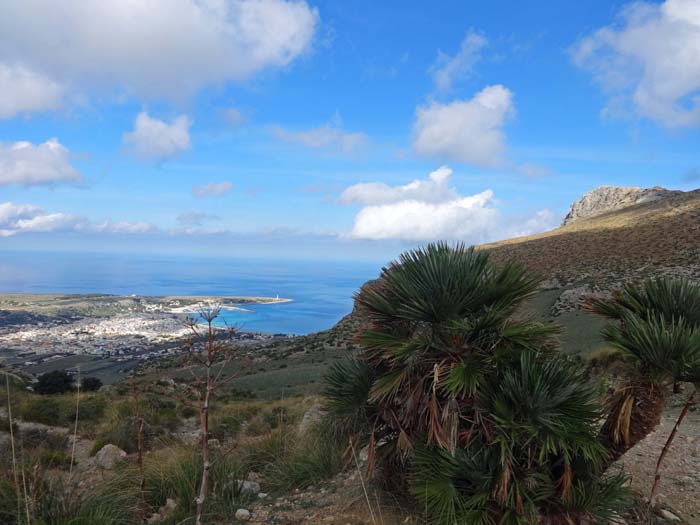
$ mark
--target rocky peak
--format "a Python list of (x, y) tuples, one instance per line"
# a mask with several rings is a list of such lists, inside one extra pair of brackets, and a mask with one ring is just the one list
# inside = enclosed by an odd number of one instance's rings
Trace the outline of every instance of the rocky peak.
[(588, 192), (572, 204), (569, 212), (563, 221), (562, 226), (573, 223), (578, 220), (596, 216), (608, 212), (617, 210), (637, 204), (666, 198), (682, 192), (669, 190), (658, 186), (649, 188), (610, 186), (601, 186)]

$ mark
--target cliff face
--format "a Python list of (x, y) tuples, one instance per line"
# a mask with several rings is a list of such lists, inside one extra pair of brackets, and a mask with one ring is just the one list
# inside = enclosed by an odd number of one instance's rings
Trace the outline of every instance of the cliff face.
[(563, 227), (578, 220), (596, 216), (604, 213), (622, 209), (633, 205), (667, 198), (684, 192), (668, 190), (660, 187), (656, 187), (644, 189), (637, 187), (601, 186), (588, 192), (572, 204), (569, 212), (562, 222)]

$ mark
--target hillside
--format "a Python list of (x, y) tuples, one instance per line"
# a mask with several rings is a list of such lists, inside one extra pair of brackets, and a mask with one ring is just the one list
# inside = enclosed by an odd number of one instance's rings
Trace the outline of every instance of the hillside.
[(507, 240), (479, 247), (488, 250), (498, 260), (516, 259), (550, 279), (558, 279), (562, 284), (588, 280), (601, 284), (661, 273), (682, 274), (700, 278), (700, 190), (686, 192), (668, 192), (659, 198), (601, 212), (592, 216), (566, 220), (563, 226), (541, 234)]

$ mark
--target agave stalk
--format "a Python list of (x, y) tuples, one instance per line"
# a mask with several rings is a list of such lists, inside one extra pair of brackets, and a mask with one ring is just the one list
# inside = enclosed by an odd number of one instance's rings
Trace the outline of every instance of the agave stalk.
[(13, 478), (17, 500), (17, 512), (18, 520), (21, 513), (21, 506), (20, 489), (19, 478), (17, 468), (17, 464), (14, 433), (11, 401), (9, 376), (7, 372), (5, 372), (7, 399), (7, 406), (9, 427), (11, 447), (11, 455)]
[(214, 388), (214, 376), (212, 372), (212, 368), (214, 359), (214, 335), (212, 323), (218, 313), (215, 314), (209, 314), (204, 318), (207, 322), (207, 340), (205, 344), (205, 383), (203, 400), (200, 404), (201, 446), (202, 459), (203, 463), (199, 494), (196, 500), (197, 507), (196, 512), (196, 525), (201, 525), (204, 507), (208, 491), (209, 474), (211, 469), (209, 443), (209, 415), (211, 398)]
[(71, 454), (69, 472), (69, 479), (73, 479), (72, 478), (73, 467), (75, 462), (75, 457), (76, 447), (78, 435), (79, 413), (80, 403), (80, 367), (78, 367), (77, 375), (76, 402), (75, 415)]
[(652, 506), (655, 506), (658, 489), (660, 485), (661, 476), (660, 471), (664, 460), (677, 434), (679, 428), (687, 414), (694, 400), (697, 391), (695, 388), (689, 397), (677, 419), (673, 428), (658, 459), (655, 470), (655, 475), (654, 480), (650, 494), (649, 501)]
[(135, 429), (137, 440), (137, 462), (139, 470), (140, 482), (139, 480), (140, 500), (141, 498), (139, 513), (144, 520), (148, 509), (148, 504), (146, 499), (145, 486), (145, 474), (143, 452), (143, 443), (144, 419), (141, 409), (140, 395), (141, 393), (137, 385), (133, 382), (132, 387), (132, 396), (134, 404), (135, 424)]
[[(188, 395), (194, 398), (194, 403), (187, 399), (182, 399), (187, 406), (192, 406), (198, 410), (200, 425), (200, 448), (202, 463), (202, 469), (198, 493), (195, 499), (196, 507), (196, 514), (195, 521), (196, 525), (202, 525), (209, 486), (211, 463), (209, 439), (210, 435), (210, 415), (211, 407), (217, 387), (236, 378), (238, 374), (228, 374), (224, 377), (225, 371), (233, 356), (229, 343), (220, 339), (213, 323), (220, 313), (220, 307), (204, 307), (199, 312), (199, 318), (205, 322), (205, 329), (203, 334), (196, 318), (188, 318), (188, 324), (193, 336), (189, 344), (192, 366), (187, 367), (193, 377), (193, 383), (187, 387)], [(203, 349), (201, 359), (193, 352), (195, 340), (203, 341)], [(192, 371), (197, 366), (201, 366), (202, 372)], [(236, 328), (229, 328), (229, 338)], [(220, 355), (223, 359), (219, 360)]]

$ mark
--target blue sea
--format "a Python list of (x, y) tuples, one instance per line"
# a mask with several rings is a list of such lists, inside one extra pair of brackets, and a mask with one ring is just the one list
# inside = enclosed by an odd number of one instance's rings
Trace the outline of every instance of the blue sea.
[(147, 295), (278, 296), (293, 299), (288, 303), (244, 306), (251, 312), (224, 311), (220, 321), (238, 326), (244, 330), (274, 333), (305, 334), (330, 328), (352, 309), (353, 295), (363, 283), (379, 274), (380, 264), (326, 261), (292, 261), (261, 259), (198, 258), (179, 256), (150, 256), (99, 254), (13, 252), (0, 255), (0, 293), (103, 293), (123, 295)]

